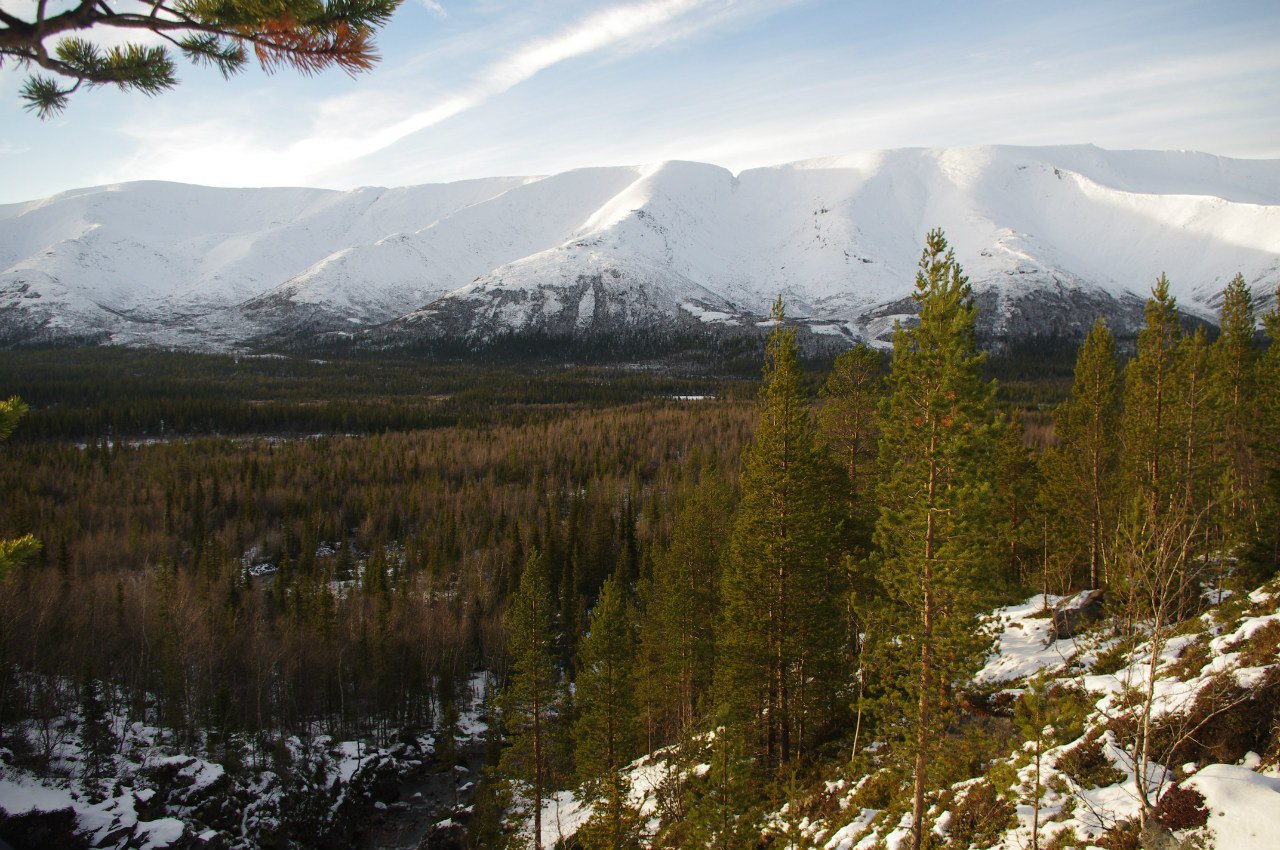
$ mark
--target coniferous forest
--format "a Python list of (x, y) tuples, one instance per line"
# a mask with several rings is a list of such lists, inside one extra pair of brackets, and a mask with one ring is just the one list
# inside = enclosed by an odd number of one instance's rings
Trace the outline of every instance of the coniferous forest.
[[(1280, 764), (1280, 677), (1273, 634), (1248, 688), (1233, 679), (1202, 690), (1187, 712), (1161, 713), (1158, 667), (1209, 662), (1210, 640), (1191, 639), (1203, 613), (1227, 599), (1246, 600), (1280, 571), (1280, 345), (1280, 305), (1259, 316), (1248, 283), (1237, 276), (1223, 292), (1218, 333), (1185, 326), (1164, 277), (1155, 281), (1138, 338), (1117, 340), (1100, 320), (1068, 361), (978, 351), (972, 290), (940, 231), (932, 232), (921, 255), (914, 296), (918, 320), (897, 327), (890, 352), (857, 346), (827, 361), (803, 360), (779, 298), (759, 382), (704, 370), (459, 362), (384, 356), (242, 358), (92, 349), (6, 351), (0, 389), (17, 395), (0, 412), (0, 677), (0, 744), (6, 764), (111, 800), (127, 767), (129, 734), (219, 767), (224, 797), (270, 772), (303, 799), (329, 787), (287, 778), (315, 741), (352, 742), (371, 753), (418, 752), (416, 770), (452, 765), (464, 714), (483, 720), (473, 772), (447, 828), (424, 837), (438, 847), (838, 847), (833, 829), (865, 816), (861, 832), (900, 847), (992, 847), (1017, 821), (1019, 806), (1035, 815), (1023, 847), (1149, 847), (1153, 831), (1187, 828), (1170, 813), (1189, 792), (1172, 780), (1146, 784), (1152, 766), (1258, 756)], [(1119, 691), (1105, 725), (1090, 719), (1086, 689), (1031, 675), (1016, 690), (979, 675), (1004, 640), (989, 612), (1028, 600), (1059, 640), (1088, 632), (1095, 645), (1076, 659), (1080, 675), (1111, 674), (1143, 657), (1150, 673)], [(314, 813), (251, 829), (220, 808), (190, 805), (183, 816), (231, 847), (372, 846), (364, 821), (389, 815), (357, 805), (341, 824)], [(1080, 837), (1040, 816), (1053, 795), (1047, 751), (1066, 787), (1124, 786), (1106, 752), (1128, 760), (1135, 812)], [(1087, 630), (1060, 603), (1086, 591), (1094, 604)]]

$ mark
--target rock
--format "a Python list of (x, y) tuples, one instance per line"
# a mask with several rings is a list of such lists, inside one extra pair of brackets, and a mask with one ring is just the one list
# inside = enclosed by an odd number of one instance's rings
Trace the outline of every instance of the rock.
[(1054, 641), (1074, 637), (1086, 627), (1100, 619), (1103, 613), (1105, 589), (1096, 589), (1083, 592), (1059, 604), (1053, 611), (1049, 635), (1050, 642)]
[(88, 845), (84, 838), (76, 834), (77, 819), (74, 811), (69, 807), (52, 811), (41, 811), (35, 810), (15, 815), (8, 814), (0, 808), (0, 837), (20, 850), (87, 850)]
[(464, 826), (452, 820), (446, 820), (432, 826), (425, 837), (421, 845), (424, 850), (463, 850), (466, 833)]

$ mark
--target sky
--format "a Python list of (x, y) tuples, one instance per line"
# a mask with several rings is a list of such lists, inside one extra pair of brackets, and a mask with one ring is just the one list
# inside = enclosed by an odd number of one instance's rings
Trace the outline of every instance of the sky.
[[(26, 74), (11, 63), (0, 69), (0, 204), (32, 199), (79, 187), (147, 178), (222, 186), (394, 186), (491, 176), (552, 174), (574, 168), (685, 159), (742, 169), (874, 149), (992, 144), (1045, 145), (1092, 143), (1106, 148), (1188, 149), (1235, 157), (1280, 159), (1280, 2), (1250, 2), (1024, 2), (1005, 0), (897, 3), (825, 0), (405, 0), (377, 40), (382, 59), (375, 69), (352, 78), (335, 69), (309, 78), (285, 69), (269, 75), (254, 66), (230, 80), (179, 60), (180, 86), (155, 98), (103, 88), (76, 93), (65, 113), (45, 122), (25, 110), (17, 94)], [(35, 0), (0, 0), (5, 11), (21, 13)]]

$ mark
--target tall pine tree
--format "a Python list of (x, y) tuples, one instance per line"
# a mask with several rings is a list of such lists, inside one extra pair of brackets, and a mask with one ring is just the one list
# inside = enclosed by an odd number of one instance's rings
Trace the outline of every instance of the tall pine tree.
[(1280, 569), (1280, 287), (1277, 287), (1273, 309), (1264, 315), (1264, 327), (1270, 343), (1257, 365), (1258, 417), (1254, 448), (1259, 465), (1259, 520), (1255, 541), (1251, 547), (1252, 557), (1264, 575), (1271, 575)]
[(1162, 273), (1145, 308), (1145, 325), (1138, 335), (1136, 356), (1127, 366), (1125, 376), (1125, 394), (1122, 428), (1124, 443), (1124, 463), (1131, 496), (1142, 501), (1152, 516), (1162, 513), (1177, 490), (1180, 444), (1174, 412), (1181, 336), (1176, 300), (1170, 293), (1167, 279)]
[(555, 661), (556, 652), (550, 584), (545, 559), (535, 550), (530, 553), (521, 576), (519, 590), (512, 600), (504, 621), (507, 630), (511, 662), (508, 685), (498, 704), (509, 743), (500, 760), (499, 770), (507, 777), (526, 784), (533, 824), (532, 847), (541, 850), (542, 833), (541, 810), (553, 763), (561, 689)]
[(651, 577), (641, 593), (644, 605), (637, 676), (639, 694), (642, 700), (650, 749), (675, 742), (690, 731), (704, 703), (713, 679), (716, 617), (719, 611), (719, 574), (732, 503), (730, 491), (715, 468), (706, 467), (697, 486), (679, 501), (669, 544), (654, 556)]
[(1241, 275), (1237, 274), (1224, 290), (1219, 319), (1221, 333), (1213, 348), (1213, 398), (1217, 416), (1217, 436), (1223, 472), (1220, 497), (1223, 519), (1229, 539), (1237, 543), (1256, 529), (1256, 491), (1259, 485), (1253, 439), (1256, 429), (1256, 373), (1258, 353), (1255, 341), (1256, 319), (1251, 290)]
[(626, 597), (624, 583), (616, 575), (606, 580), (591, 615), (589, 629), (580, 645), (576, 698), (582, 710), (574, 725), (576, 762), (580, 777), (594, 792), (592, 796), (600, 802), (588, 832), (592, 840), (586, 846), (616, 849), (633, 846), (637, 815), (628, 803), (629, 784), (622, 774), (622, 767), (633, 758), (638, 748), (639, 728), (633, 690), (632, 669), (635, 652), (632, 609)]
[(861, 344), (838, 354), (820, 393), (821, 401), (817, 414), (821, 437), (845, 475), (845, 538), (851, 548), (865, 550), (869, 546), (875, 515), (872, 493), (875, 478), (877, 429), (875, 411), (883, 386), (882, 355), (865, 345)]
[(974, 329), (976, 310), (968, 283), (939, 229), (928, 233), (913, 296), (920, 315), (917, 327), (897, 326), (887, 394), (880, 408), (880, 514), (875, 535), (883, 553), (879, 578), (892, 607), (892, 631), (899, 637), (887, 654), (897, 662), (889, 667), (888, 693), (905, 724), (901, 732), (913, 757), (912, 847), (917, 850), (924, 845), (925, 790), (929, 787), (929, 766), (939, 735), (952, 713), (951, 684), (972, 674), (989, 644), (977, 622), (990, 578), (989, 548), (985, 544), (981, 511), (991, 491), (985, 476), (994, 449), (993, 406), (994, 386), (980, 377)]
[(1056, 525), (1055, 544), (1079, 555), (1087, 565), (1088, 587), (1095, 588), (1107, 583), (1105, 540), (1115, 525), (1118, 506), (1117, 490), (1120, 455), (1121, 384), (1113, 337), (1100, 317), (1078, 352), (1070, 397), (1055, 410), (1055, 431), (1059, 445), (1044, 452), (1041, 462), (1045, 475), (1044, 498)]
[(814, 423), (805, 399), (794, 330), (786, 328), (780, 298), (773, 310), (776, 326), (768, 341), (763, 385), (758, 396), (759, 424), (743, 455), (740, 502), (730, 534), (722, 588), (724, 605), (718, 644), (717, 681), (731, 720), (754, 727), (762, 766), (776, 769), (800, 754), (821, 712), (833, 706), (831, 688), (836, 681), (840, 648), (839, 585), (833, 565), (839, 525), (831, 519), (830, 465), (817, 444)]

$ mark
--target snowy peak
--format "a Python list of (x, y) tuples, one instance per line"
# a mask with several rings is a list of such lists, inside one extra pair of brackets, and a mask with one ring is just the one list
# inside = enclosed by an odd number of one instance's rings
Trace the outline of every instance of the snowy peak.
[(715, 165), (675, 161), (642, 166), (581, 169), (551, 176), (498, 178), (394, 189), (220, 189), (150, 182), (78, 190), (31, 203), (0, 206), (0, 339), (11, 342), (77, 336), (123, 343), (230, 347), (378, 327), (378, 339), (457, 337), (476, 343), (520, 332), (586, 337), (681, 326), (712, 332), (753, 327), (780, 293), (789, 311), (820, 333), (883, 341), (894, 318), (907, 312), (920, 247), (928, 230), (942, 226), (980, 297), (985, 331), (994, 337), (1083, 332), (1100, 312), (1123, 330), (1132, 324), (1153, 280), (1167, 271), (1183, 309), (1210, 318), (1224, 284), (1239, 271), (1264, 299), (1280, 281), (1280, 161), (1236, 160), (1189, 152), (1109, 151), (1090, 146), (989, 147), (876, 151), (732, 173)]

